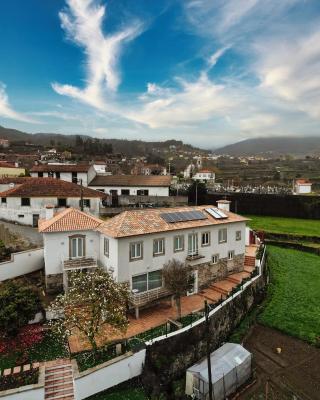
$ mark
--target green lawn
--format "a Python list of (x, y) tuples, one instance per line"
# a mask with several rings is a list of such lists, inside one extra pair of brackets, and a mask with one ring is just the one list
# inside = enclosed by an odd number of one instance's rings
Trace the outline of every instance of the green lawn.
[(273, 217), (267, 216), (256, 216), (248, 215), (246, 216), (252, 220), (248, 222), (250, 227), (256, 230), (261, 230), (273, 233), (280, 233), (296, 235), (315, 236), (320, 237), (320, 220), (303, 219), (291, 218)]
[(268, 246), (268, 264), (270, 268), (271, 276), (271, 281), (268, 291), (268, 296), (266, 304), (258, 319), (261, 323), (280, 330), (286, 333), (312, 343), (319, 343), (320, 331), (320, 257), (315, 255), (304, 252), (272, 246)]

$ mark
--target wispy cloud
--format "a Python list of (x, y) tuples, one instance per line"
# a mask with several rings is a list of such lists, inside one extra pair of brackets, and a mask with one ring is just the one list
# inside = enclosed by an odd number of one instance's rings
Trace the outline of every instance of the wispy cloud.
[(84, 49), (86, 59), (87, 70), (86, 85), (84, 89), (67, 84), (52, 83), (52, 88), (59, 94), (75, 98), (83, 102), (100, 109), (106, 109), (106, 102), (105, 98), (106, 92), (115, 92), (120, 82), (120, 75), (118, 67), (118, 61), (123, 45), (134, 38), (142, 32), (142, 24), (136, 21), (116, 33), (106, 35), (103, 31), (103, 23), (106, 7), (98, 4), (97, 0), (67, 0), (68, 9), (59, 13), (62, 28), (64, 29), (69, 39)]
[(34, 123), (38, 122), (36, 121), (24, 114), (16, 111), (12, 108), (9, 102), (8, 96), (6, 92), (6, 86), (2, 83), (0, 81), (0, 116), (6, 118), (12, 119), (18, 121), (30, 123)]

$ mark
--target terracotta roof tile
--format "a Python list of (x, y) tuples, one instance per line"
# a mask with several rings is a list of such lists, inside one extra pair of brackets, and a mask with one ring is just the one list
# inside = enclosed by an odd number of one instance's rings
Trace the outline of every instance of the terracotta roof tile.
[(24, 183), (29, 180), (34, 178), (28, 177), (0, 177), (0, 184), (8, 184), (12, 183), (16, 184), (20, 184)]
[(85, 164), (41, 164), (39, 165), (35, 165), (31, 168), (30, 172), (82, 172), (86, 172), (90, 169), (91, 165)]
[[(248, 219), (236, 214), (223, 210), (223, 211), (229, 218), (219, 220), (214, 218), (205, 211), (205, 208), (211, 207), (213, 206), (202, 206), (192, 207), (184, 206), (185, 207), (151, 209), (145, 210), (125, 211), (118, 215), (106, 221), (96, 229), (97, 230), (111, 237), (124, 237), (155, 233), (160, 232), (171, 231), (192, 228), (203, 227), (222, 224), (247, 221)], [(165, 213), (188, 211), (192, 211), (193, 210), (197, 210), (202, 212), (208, 218), (201, 220), (197, 220), (172, 223), (168, 223), (162, 218), (160, 214)]]
[(71, 231), (75, 231), (92, 230), (98, 227), (103, 221), (89, 214), (83, 212), (79, 210), (72, 208), (68, 208), (58, 213), (52, 218), (48, 220), (40, 219), (38, 223), (38, 228), (39, 232), (45, 233), (56, 232)]
[(143, 187), (145, 186), (166, 187), (170, 186), (171, 182), (171, 176), (163, 176), (151, 175), (147, 176), (145, 175), (98, 175), (90, 182), (89, 186), (136, 186)]
[[(81, 197), (81, 188), (79, 185), (61, 180), (52, 178), (30, 178), (20, 185), (6, 191), (0, 193), (0, 197), (59, 197), (63, 198), (72, 197)], [(105, 197), (105, 194), (89, 188), (83, 187), (83, 196), (86, 198), (100, 198)]]

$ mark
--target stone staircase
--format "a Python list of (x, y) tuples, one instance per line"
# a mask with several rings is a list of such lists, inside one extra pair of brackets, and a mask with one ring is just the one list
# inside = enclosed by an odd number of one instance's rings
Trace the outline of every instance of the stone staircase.
[(45, 400), (75, 400), (73, 378), (73, 373), (72, 366), (70, 360), (66, 359), (59, 359), (54, 361), (45, 363)]

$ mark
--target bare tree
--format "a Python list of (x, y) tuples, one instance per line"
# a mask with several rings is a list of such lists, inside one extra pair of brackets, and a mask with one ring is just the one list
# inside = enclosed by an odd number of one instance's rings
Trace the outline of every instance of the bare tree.
[(194, 282), (194, 279), (191, 272), (191, 268), (185, 264), (175, 259), (172, 259), (165, 264), (162, 271), (165, 286), (168, 290), (172, 292), (175, 300), (177, 309), (178, 319), (181, 319), (181, 296), (185, 295), (187, 291), (191, 289)]
[(102, 269), (98, 268), (91, 272), (74, 271), (69, 274), (69, 287), (66, 293), (59, 295), (49, 308), (57, 315), (64, 314), (60, 318), (52, 321), (52, 326), (58, 334), (66, 336), (73, 334), (77, 329), (86, 336), (90, 343), (95, 354), (97, 350), (96, 336), (103, 325), (110, 326), (110, 330), (114, 333), (114, 329), (121, 331), (126, 330), (127, 325), (126, 310), (128, 302), (128, 290), (127, 285), (115, 282), (111, 275)]

